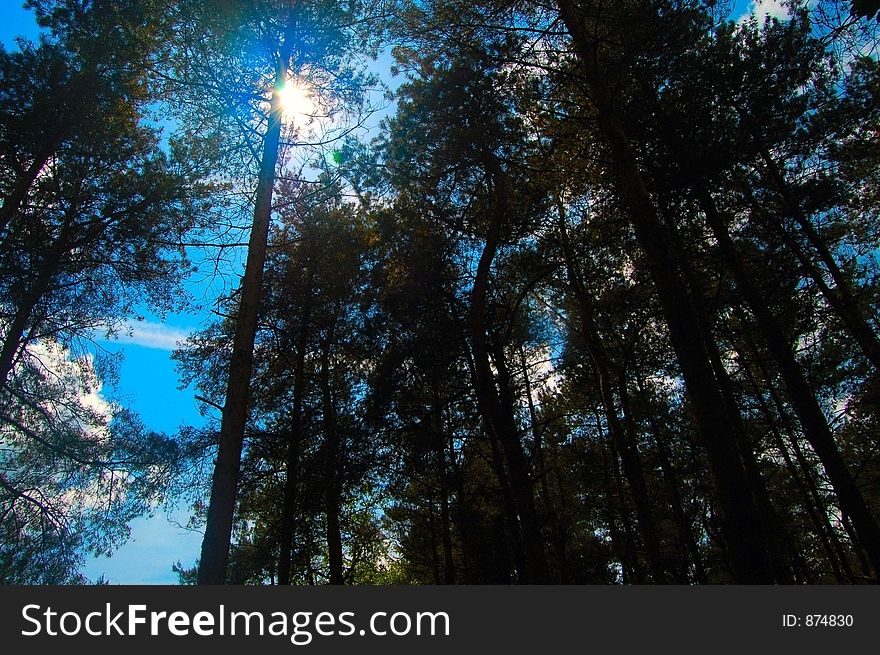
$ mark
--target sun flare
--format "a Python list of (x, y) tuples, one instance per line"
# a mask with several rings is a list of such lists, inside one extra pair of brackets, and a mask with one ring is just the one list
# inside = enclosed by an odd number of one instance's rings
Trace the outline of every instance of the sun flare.
[(288, 80), (286, 84), (278, 91), (285, 120), (298, 127), (302, 127), (310, 123), (314, 118), (317, 111), (317, 105), (314, 92), (307, 83), (297, 80)]

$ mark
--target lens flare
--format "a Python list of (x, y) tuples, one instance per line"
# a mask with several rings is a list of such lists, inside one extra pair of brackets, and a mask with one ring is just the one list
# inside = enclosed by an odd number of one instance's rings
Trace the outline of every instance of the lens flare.
[(312, 122), (317, 112), (317, 103), (313, 89), (305, 82), (298, 80), (288, 80), (278, 92), (285, 121), (291, 123), (298, 128), (304, 127)]

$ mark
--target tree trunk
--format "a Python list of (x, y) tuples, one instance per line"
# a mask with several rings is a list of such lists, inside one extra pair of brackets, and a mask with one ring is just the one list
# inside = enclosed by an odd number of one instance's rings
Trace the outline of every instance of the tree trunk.
[[(477, 409), (485, 429), (486, 437), (490, 446), (491, 458), (490, 462), (499, 484), (499, 490), (502, 502), (502, 509), (504, 520), (513, 548), (517, 570), (526, 570), (525, 556), (519, 519), (510, 481), (505, 468), (499, 441), (495, 432), (491, 427), (480, 406), (480, 398), (478, 388), (480, 384), (477, 372), (477, 367), (472, 353), (468, 352), (467, 363), (477, 396)], [(464, 529), (467, 524), (460, 522), (460, 526)], [(460, 476), (458, 484), (462, 484)]]
[(446, 456), (445, 435), (440, 397), (437, 378), (433, 377), (432, 384), (433, 405), (432, 409), (435, 455), (439, 480), (440, 502), (441, 539), (443, 550), (443, 560), (444, 564), (443, 583), (449, 585), (455, 584), (455, 568), (453, 552), (449, 498), (449, 489)]
[(299, 459), (302, 438), (302, 418), (305, 389), (305, 358), (308, 341), (309, 324), (311, 312), (311, 283), (313, 276), (311, 263), (307, 263), (308, 271), (302, 291), (304, 299), (300, 318), (300, 331), (298, 337), (291, 414), (291, 421), (287, 447), (286, 466), (286, 473), (280, 533), (280, 547), (278, 569), (278, 585), (290, 585), (292, 553), (295, 524)]
[(629, 211), (638, 243), (646, 257), (648, 268), (656, 288), (685, 383), (687, 397), (708, 455), (717, 493), (723, 532), (730, 555), (732, 572), (738, 583), (773, 583), (774, 576), (758, 512), (738, 448), (736, 435), (724, 406), (724, 401), (703, 344), (697, 317), (662, 228), (657, 212), (638, 167), (629, 139), (604, 78), (597, 45), (588, 36), (571, 0), (556, 0), (560, 15), (573, 41), (583, 74), (597, 112), (598, 127), (610, 150), (611, 165), (621, 197)]
[[(664, 220), (674, 246), (676, 257), (680, 263), (684, 282), (692, 291), (691, 295), (705, 350), (714, 373), (731, 425), (752, 495), (755, 500), (775, 580), (778, 584), (793, 584), (789, 535), (779, 520), (768, 493), (765, 481), (760, 471), (752, 437), (747, 430), (740, 414), (737, 394), (729, 374), (723, 362), (720, 350), (712, 329), (712, 312), (707, 298), (699, 290), (698, 278), (691, 264), (688, 248), (683, 244), (675, 222), (666, 216)], [(668, 143), (682, 162), (684, 162), (674, 143)], [(658, 103), (657, 115), (663, 119)]]
[(30, 190), (40, 173), (49, 161), (52, 155), (60, 144), (60, 135), (57, 140), (38, 154), (31, 165), (17, 181), (9, 195), (4, 200), (3, 204), (0, 208), (0, 235), (2, 235), (7, 226), (20, 210)]
[(41, 264), (29, 288), (16, 303), (15, 314), (5, 334), (0, 352), (0, 386), (5, 386), (21, 349), (33, 338), (34, 328), (34, 310), (49, 291), (53, 281), (59, 273), (62, 260), (73, 245), (73, 220), (68, 218), (62, 226), (58, 236), (49, 249), (46, 258)]
[(286, 38), (276, 65), (275, 86), (272, 97), (267, 131), (264, 140), (251, 233), (249, 239), (247, 259), (242, 283), (219, 438), (199, 567), (198, 584), (225, 584), (240, 471), (242, 448), (250, 401), (250, 385), (254, 356), (254, 348), (269, 230), (276, 165), (278, 161), (283, 112), (279, 91), (285, 83), (293, 44), (290, 38)]
[(848, 514), (877, 575), (880, 576), (880, 529), (839, 450), (818, 402), (792, 352), (791, 339), (784, 334), (758, 289), (752, 284), (720, 214), (705, 189), (695, 188), (698, 199), (715, 238), (725, 264), (731, 272), (740, 293), (752, 312), (771, 353), (776, 361), (791, 403), (797, 415), (805, 436), (822, 463), (841, 504), (841, 509)]
[(839, 582), (852, 582), (856, 580), (839, 538), (829, 519), (827, 503), (822, 499), (813, 478), (817, 468), (808, 462), (798, 442), (798, 437), (792, 429), (786, 408), (775, 389), (770, 375), (757, 353), (757, 348), (746, 338), (745, 347), (754, 354), (752, 358), (763, 379), (763, 385), (780, 419), (775, 420), (772, 412), (761, 392), (761, 388), (748, 367), (744, 367), (747, 377), (755, 390), (762, 413), (767, 421), (779, 449), (783, 452), (787, 463), (791, 461), (786, 445), (782, 439), (781, 430), (785, 431), (797, 464), (792, 461), (790, 465), (792, 477), (801, 489), (804, 496), (804, 503), (823, 542), (828, 544), (826, 551), (836, 575), (840, 575), (838, 567), (834, 563), (836, 558), (847, 578)]
[(690, 562), (693, 568), (693, 580), (699, 584), (706, 584), (708, 580), (699, 548), (693, 532), (693, 528), (685, 513), (678, 480), (678, 476), (673, 466), (668, 446), (659, 426), (653, 416), (649, 415), (649, 422), (656, 447), (660, 466), (682, 549), (682, 558), (685, 562), (685, 571), (688, 567), (685, 552), (690, 556)]
[[(473, 584), (477, 582), (473, 554), (476, 550), (473, 545), (472, 522), (467, 520), (466, 497), (462, 473), (455, 458), (451, 458), (450, 463), (451, 472), (450, 483), (452, 488), (454, 501), (452, 509), (453, 521), (456, 526), (459, 537), (461, 568), (458, 583)], [(449, 449), (452, 450), (452, 442)]]
[(646, 576), (637, 555), (623, 489), (614, 442), (602, 433), (602, 413), (595, 409), (595, 418), (597, 429), (601, 438), (600, 444), (604, 477), (604, 486), (606, 493), (605, 514), (611, 541), (612, 552), (616, 555), (621, 567), (623, 584), (643, 584)]
[(612, 387), (611, 363), (595, 323), (593, 302), (588, 294), (575, 261), (565, 225), (564, 210), (560, 205), (559, 235), (564, 255), (569, 284), (577, 302), (581, 327), (580, 332), (593, 365), (593, 369), (610, 435), (612, 439), (633, 498), (637, 519), (644, 541), (649, 568), (654, 582), (659, 584), (667, 581), (660, 553), (660, 542), (648, 494), (646, 481), (634, 434), (627, 431), (620, 421)]
[(434, 585), (438, 586), (442, 584), (440, 560), (437, 545), (437, 539), (435, 523), (435, 512), (433, 499), (429, 497), (427, 511), (426, 513), (430, 537), (431, 570)]
[[(753, 131), (753, 137), (758, 147), (765, 165), (765, 173), (772, 187), (780, 194), (785, 212), (798, 225), (828, 271), (835, 285), (833, 289), (826, 284), (821, 273), (789, 236), (789, 242), (793, 247), (794, 252), (831, 306), (838, 314), (876, 370), (880, 370), (880, 343), (875, 330), (868, 322), (852, 292), (850, 283), (825, 243), (797, 201), (793, 198), (783, 174), (775, 160), (757, 135)], [(785, 232), (785, 227), (769, 218), (777, 231)]]
[[(519, 427), (515, 420), (515, 407), (510, 375), (502, 345), (495, 339), (491, 339), (492, 361), (497, 372), (497, 401), (498, 411), (494, 414), (500, 433), (500, 442), (505, 455), (522, 530), (523, 544), (528, 570), (526, 584), (539, 584), (549, 582), (540, 524), (535, 502), (534, 487), (529, 461), (522, 444)], [(493, 383), (492, 392), (496, 389)]]
[(621, 459), (615, 442), (612, 438), (607, 446), (610, 452), (610, 462), (614, 483), (614, 494), (622, 531), (623, 547), (633, 578), (632, 582), (636, 584), (647, 584), (648, 576), (643, 566), (639, 555), (629, 507), (628, 499), (623, 482), (623, 477), (621, 473)]
[[(66, 120), (61, 121), (46, 137), (41, 144), (30, 165), (17, 179), (0, 207), (0, 237), (9, 224), (20, 211), (40, 174), (62, 145), (78, 122), (84, 120), (82, 115), (74, 117), (65, 115)], [(93, 62), (86, 66), (87, 70), (76, 75), (62, 91), (69, 96), (76, 99), (92, 99), (97, 92), (99, 75)], [(44, 107), (43, 111), (56, 111), (55, 107)], [(59, 93), (63, 89), (56, 89)]]
[(324, 438), (324, 454), (326, 530), (328, 549), (329, 581), (331, 585), (343, 585), (343, 555), (340, 520), (342, 480), (342, 465), (336, 408), (330, 381), (330, 358), (334, 335), (334, 328), (332, 324), (326, 336), (322, 349), (320, 377)]
[[(546, 572), (542, 542), (527, 459), (523, 451), (513, 413), (512, 397), (504, 380), (499, 379), (500, 390), (492, 371), (487, 334), (486, 310), (489, 278), (492, 263), (500, 243), (501, 221), (500, 217), (507, 199), (507, 189), (497, 164), (490, 156), (487, 165), (494, 184), (501, 187), (495, 189), (496, 206), (479, 261), (471, 297), (470, 323), (475, 373), (475, 388), (479, 409), (487, 428), (497, 438), (505, 457), (523, 546), (524, 570), (518, 572), (520, 582), (526, 584), (546, 582)], [(496, 371), (504, 369), (503, 352), (499, 358), (496, 351)]]
[(851, 570), (845, 577), (840, 565), (845, 561), (840, 559), (834, 549), (829, 533), (830, 526), (826, 518), (822, 519), (822, 506), (814, 489), (810, 489), (809, 483), (802, 479), (798, 471), (798, 467), (792, 459), (780, 432), (779, 427), (773, 417), (759, 388), (754, 386), (754, 392), (758, 398), (759, 405), (767, 423), (774, 444), (782, 456), (789, 474), (802, 497), (804, 507), (814, 527), (837, 583), (842, 584), (853, 581)]
[(544, 512), (551, 530), (554, 552), (559, 573), (558, 577), (561, 584), (568, 584), (568, 576), (565, 547), (565, 540), (561, 532), (558, 516), (554, 508), (549, 489), (547, 468), (545, 464), (543, 444), (535, 406), (532, 396), (532, 389), (529, 372), (523, 347), (519, 351), (521, 368), (524, 382), (524, 392), (529, 412), (530, 425), (533, 437), (533, 449), (536, 466), (536, 474), (539, 482)]

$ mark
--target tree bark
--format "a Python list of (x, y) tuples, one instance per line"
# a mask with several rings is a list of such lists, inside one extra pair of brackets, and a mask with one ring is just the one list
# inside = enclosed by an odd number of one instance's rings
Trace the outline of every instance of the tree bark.
[(47, 147), (37, 155), (34, 161), (17, 181), (10, 194), (4, 199), (4, 203), (0, 208), (0, 236), (2, 234), (15, 215), (19, 212), (31, 188), (42, 170), (46, 165), (60, 142), (60, 136), (56, 143), (51, 144), (51, 147)]
[(762, 413), (767, 421), (779, 449), (783, 452), (786, 463), (791, 462), (781, 432), (785, 432), (796, 460), (790, 464), (792, 477), (801, 489), (804, 496), (804, 503), (820, 536), (824, 533), (824, 542), (828, 543), (831, 550), (825, 549), (835, 573), (839, 572), (834, 563), (836, 558), (846, 578), (839, 582), (852, 582), (857, 581), (839, 538), (829, 519), (827, 503), (821, 498), (813, 477), (816, 473), (816, 467), (810, 464), (798, 442), (799, 436), (795, 434), (788, 416), (788, 411), (775, 389), (770, 375), (761, 359), (757, 355), (757, 347), (746, 337), (744, 346), (754, 355), (752, 359), (763, 379), (763, 386), (774, 406), (779, 418), (775, 419), (771, 410), (761, 392), (761, 388), (748, 367), (744, 367), (748, 379), (755, 390)]
[[(837, 313), (875, 369), (880, 370), (880, 339), (860, 309), (851, 289), (851, 285), (832, 254), (801, 206), (793, 196), (779, 166), (756, 132), (752, 129), (752, 136), (765, 166), (764, 173), (770, 185), (781, 197), (784, 211), (800, 228), (809, 243), (815, 250), (834, 283), (834, 289), (827, 284), (822, 273), (782, 225), (771, 217), (767, 218), (804, 267), (805, 271), (813, 280), (829, 304)], [(739, 112), (745, 121), (749, 120), (743, 112)]]
[[(794, 583), (789, 535), (779, 519), (768, 494), (766, 483), (760, 471), (752, 437), (747, 430), (740, 413), (738, 397), (729, 373), (724, 364), (719, 347), (712, 328), (713, 323), (709, 300), (699, 289), (698, 277), (691, 264), (688, 247), (683, 243), (675, 222), (667, 216), (662, 217), (671, 236), (676, 258), (680, 263), (684, 284), (692, 290), (691, 295), (703, 343), (728, 415), (752, 495), (759, 513), (759, 519), (775, 581), (780, 584), (790, 584)], [(670, 141), (667, 145), (677, 154), (683, 169), (687, 170), (687, 162), (676, 147), (676, 143)], [(658, 117), (663, 118), (661, 109), (655, 99)]]
[[(87, 118), (80, 112), (89, 112), (88, 106), (76, 105), (78, 115), (72, 116), (65, 114), (65, 120), (60, 121), (46, 137), (35, 154), (32, 162), (18, 178), (0, 208), (0, 237), (15, 216), (19, 213), (41, 172), (50, 161), (77, 125), (82, 126), (81, 121)], [(94, 62), (90, 62), (84, 71), (74, 76), (69, 83), (56, 91), (76, 100), (84, 99), (88, 101), (94, 98), (98, 92), (99, 76)], [(44, 105), (41, 111), (57, 111), (56, 106), (48, 107)]]
[(567, 584), (569, 578), (566, 559), (565, 540), (562, 534), (557, 513), (554, 508), (549, 489), (547, 468), (545, 463), (543, 443), (535, 405), (532, 395), (532, 389), (530, 375), (525, 356), (524, 348), (520, 347), (519, 351), (520, 361), (524, 383), (524, 394), (526, 398), (533, 440), (533, 449), (536, 466), (536, 474), (539, 482), (544, 512), (551, 530), (553, 547), (558, 569), (558, 579), (561, 584)]
[[(34, 326), (34, 310), (49, 291), (53, 281), (59, 273), (62, 260), (73, 245), (73, 220), (67, 217), (57, 237), (51, 245), (44, 261), (42, 261), (33, 281), (29, 288), (17, 302), (14, 316), (7, 329), (0, 352), (0, 386), (5, 386), (21, 349), (33, 338)], [(28, 332), (29, 336), (24, 335)]]
[[(690, 562), (693, 568), (693, 580), (699, 584), (707, 584), (708, 578), (703, 563), (703, 559), (693, 532), (693, 527), (685, 513), (677, 474), (673, 466), (671, 456), (668, 445), (655, 418), (649, 414), (649, 423), (657, 450), (659, 462), (682, 549), (682, 559), (685, 559), (685, 571), (688, 567), (683, 553), (690, 555)], [(644, 393), (639, 381), (640, 393)]]
[(455, 584), (455, 569), (451, 528), (448, 479), (444, 427), (438, 380), (434, 377), (432, 381), (432, 408), (434, 448), (439, 482), (440, 500), (441, 539), (443, 550), (443, 560), (444, 564), (443, 583), (449, 585)]
[(564, 211), (560, 205), (559, 234), (565, 261), (569, 284), (576, 299), (581, 327), (580, 332), (590, 357), (609, 432), (620, 460), (621, 466), (632, 496), (638, 522), (645, 546), (647, 559), (653, 582), (660, 584), (667, 581), (660, 552), (660, 543), (643, 469), (634, 434), (625, 429), (620, 420), (612, 386), (611, 363), (595, 321), (593, 302), (587, 291), (575, 260), (565, 224)]
[[(479, 382), (475, 360), (472, 352), (468, 351), (467, 363), (477, 397), (478, 413), (485, 429), (486, 437), (490, 445), (491, 465), (498, 481), (504, 520), (513, 547), (516, 570), (523, 571), (527, 568), (520, 523), (512, 488), (504, 463), (498, 437), (483, 413), (480, 404)], [(464, 529), (468, 522), (460, 522), (460, 526)], [(461, 489), (462, 480), (459, 476), (459, 488)]]

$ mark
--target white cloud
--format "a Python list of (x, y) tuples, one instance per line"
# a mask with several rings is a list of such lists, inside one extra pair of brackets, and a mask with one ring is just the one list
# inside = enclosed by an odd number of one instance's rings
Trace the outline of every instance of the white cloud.
[(747, 20), (753, 15), (757, 18), (759, 24), (763, 24), (768, 17), (784, 21), (790, 19), (790, 14), (787, 6), (780, 0), (752, 0), (744, 13), (737, 22), (741, 23)]
[(82, 419), (76, 419), (93, 438), (102, 438), (106, 436), (105, 430), (112, 418), (113, 407), (101, 396), (103, 385), (96, 372), (92, 355), (88, 354), (73, 359), (69, 350), (57, 342), (43, 340), (29, 345), (23, 356), (31, 367), (41, 372), (46, 380), (53, 381), (58, 388), (75, 392), (74, 404), (49, 400), (45, 406), (52, 409), (53, 414), (64, 416), (70, 413), (70, 408), (78, 406), (89, 412), (88, 418), (96, 420), (96, 424), (86, 425)]
[(127, 321), (118, 332), (115, 339), (123, 343), (127, 343), (144, 347), (163, 350), (174, 350), (189, 337), (189, 331), (179, 328), (171, 327), (161, 323), (146, 321)]

